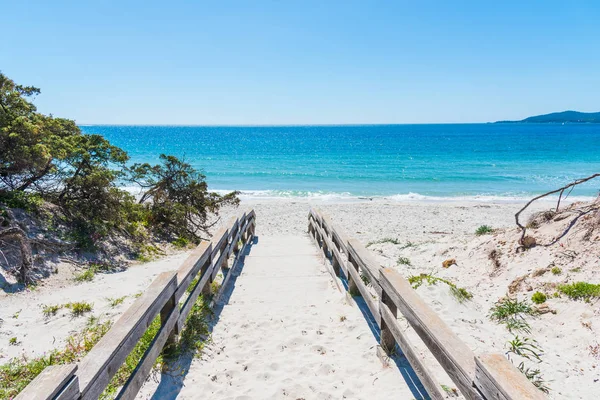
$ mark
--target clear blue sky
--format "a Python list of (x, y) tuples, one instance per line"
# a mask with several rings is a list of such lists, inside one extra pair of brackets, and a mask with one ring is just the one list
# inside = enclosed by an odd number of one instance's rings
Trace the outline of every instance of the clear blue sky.
[(522, 118), (530, 115), (563, 110), (600, 111), (600, 1), (321, 1), (108, 1), (54, 1), (0, 0), (2, 35), (0, 42), (0, 71), (20, 83), (38, 86), (43, 92), (35, 101), (42, 112), (75, 119), (80, 124), (295, 124), (475, 122)]

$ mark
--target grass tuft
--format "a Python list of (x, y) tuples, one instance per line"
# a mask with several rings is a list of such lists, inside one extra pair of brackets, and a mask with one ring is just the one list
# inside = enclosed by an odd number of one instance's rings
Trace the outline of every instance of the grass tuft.
[(517, 299), (512, 299), (509, 297), (505, 297), (499, 301), (491, 308), (489, 318), (494, 321), (505, 324), (507, 328), (510, 332), (517, 331), (530, 332), (530, 327), (525, 318), (525, 316), (533, 316), (538, 315), (536, 311), (530, 304), (525, 301), (520, 301)]
[(115, 298), (108, 298), (109, 304), (111, 308), (117, 307), (118, 305), (122, 304), (127, 296), (121, 296), (123, 297)]
[(522, 361), (517, 368), (531, 381), (531, 383), (535, 386), (542, 392), (547, 394), (550, 392), (550, 388), (546, 384), (545, 380), (541, 377), (541, 373), (539, 369), (525, 368), (524, 364)]
[(76, 362), (90, 350), (110, 328), (111, 322), (99, 323), (97, 319), (92, 319), (80, 333), (67, 338), (67, 343), (64, 349), (56, 349), (40, 357), (30, 358), (25, 355), (11, 359), (5, 364), (0, 366), (0, 399), (9, 399), (13, 398), (20, 392), (46, 367), (52, 365), (66, 364)]
[(386, 238), (380, 239), (375, 241), (371, 241), (367, 243), (366, 247), (369, 247), (376, 244), (390, 243), (395, 245), (399, 245), (400, 243), (399, 239), (395, 238), (388, 237)]
[(406, 257), (402, 257), (402, 256), (397, 259), (397, 265), (405, 265), (410, 266), (411, 264), (411, 260)]
[(533, 339), (525, 337), (521, 338), (517, 335), (512, 340), (508, 342), (509, 346), (508, 353), (512, 353), (528, 359), (534, 359), (541, 363), (541, 357), (543, 354), (543, 350), (537, 345), (537, 341)]
[(558, 285), (558, 291), (566, 295), (570, 298), (576, 300), (584, 300), (588, 302), (595, 298), (600, 298), (600, 284), (593, 284), (585, 282), (575, 282), (577, 283)]
[(62, 307), (63, 309), (63, 305), (48, 305), (43, 307), (42, 312), (45, 318), (48, 318), (55, 315)]
[(89, 267), (89, 268), (78, 274), (74, 275), (74, 280), (77, 282), (88, 282), (93, 280), (95, 276), (96, 272), (95, 268), (91, 267)]
[(560, 268), (556, 266), (554, 266), (551, 270), (552, 274), (556, 275), (560, 275), (562, 272), (561, 268)]
[(494, 229), (491, 227), (487, 225), (481, 225), (476, 229), (475, 234), (478, 236), (489, 234), (493, 233)]
[(69, 303), (65, 305), (65, 307), (70, 309), (71, 311), (72, 316), (75, 317), (81, 316), (86, 313), (91, 312), (93, 308), (93, 305), (89, 303), (85, 302), (75, 302), (73, 303)]
[(449, 286), (452, 295), (461, 303), (466, 301), (472, 299), (473, 295), (464, 288), (458, 287), (452, 282), (448, 280), (441, 278), (435, 276), (431, 274), (426, 274), (422, 273), (422, 274), (414, 276), (410, 276), (408, 280), (415, 290), (423, 284), (423, 283), (427, 283), (429, 285), (435, 285), (439, 282), (443, 283)]

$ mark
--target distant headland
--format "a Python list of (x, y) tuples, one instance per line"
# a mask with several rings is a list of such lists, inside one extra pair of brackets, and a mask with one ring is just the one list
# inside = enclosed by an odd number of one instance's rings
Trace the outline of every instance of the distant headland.
[(565, 111), (559, 112), (529, 117), (518, 121), (498, 121), (495, 123), (600, 123), (600, 112), (588, 113), (573, 111)]

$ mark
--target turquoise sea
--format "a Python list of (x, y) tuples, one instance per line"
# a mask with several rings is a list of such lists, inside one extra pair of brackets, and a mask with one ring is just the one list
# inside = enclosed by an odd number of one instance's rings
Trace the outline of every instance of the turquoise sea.
[[(137, 126), (81, 126), (83, 132), (100, 134), (129, 152), (133, 162), (157, 162), (160, 154), (165, 153), (183, 157), (206, 174), (210, 189), (215, 190), (242, 190), (246, 196), (269, 197), (311, 196), (324, 198), (387, 197), (398, 199), (441, 199), (471, 197), (487, 199), (510, 199), (526, 197), (556, 188), (574, 179), (600, 172), (600, 124), (438, 124), (432, 125), (294, 126), (269, 127)], [(600, 188), (600, 180), (576, 188), (571, 196), (595, 196)]]

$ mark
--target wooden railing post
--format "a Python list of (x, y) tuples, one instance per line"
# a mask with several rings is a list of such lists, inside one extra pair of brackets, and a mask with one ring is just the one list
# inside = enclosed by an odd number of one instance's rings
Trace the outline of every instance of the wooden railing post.
[[(383, 318), (381, 320), (381, 333), (380, 342), (383, 349), (386, 353), (391, 354), (393, 353), (395, 348), (396, 342), (395, 338), (390, 328), (387, 324)], [(380, 302), (388, 307), (393, 316), (393, 317), (397, 317), (397, 307), (385, 291), (382, 291)], [(380, 305), (380, 312), (383, 307)]]
[[(178, 304), (175, 292), (163, 307), (160, 313), (161, 327), (165, 327), (170, 317), (172, 312), (178, 312)], [(162, 350), (163, 355), (164, 354), (169, 351), (169, 348), (175, 345), (181, 332), (179, 330), (179, 324), (175, 324), (168, 337)]]
[[(354, 294), (360, 293), (357, 285), (351, 273), (348, 273), (347, 279), (348, 283), (348, 292), (352, 295), (356, 295)], [(348, 269), (353, 268), (357, 271), (357, 274), (359, 272), (359, 268), (357, 263), (353, 260), (352, 254), (348, 254), (348, 263), (347, 265)]]

